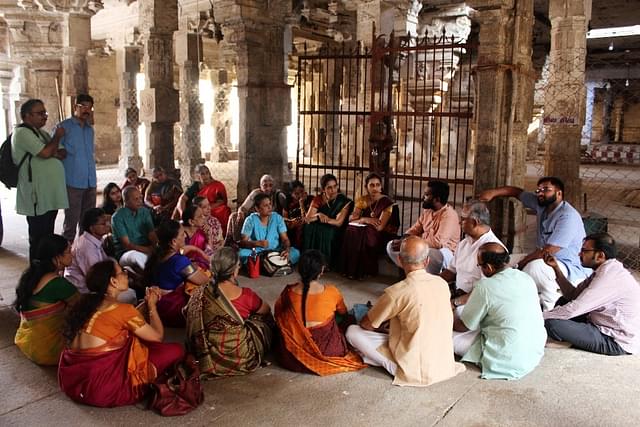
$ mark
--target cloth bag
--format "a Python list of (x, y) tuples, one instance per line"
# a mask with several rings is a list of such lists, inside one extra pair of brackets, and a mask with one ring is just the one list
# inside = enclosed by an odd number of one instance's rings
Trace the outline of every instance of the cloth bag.
[(200, 370), (197, 362), (193, 356), (189, 354), (184, 360), (176, 363), (173, 368), (169, 369), (161, 375), (150, 385), (151, 389), (151, 398), (149, 402), (149, 408), (163, 416), (175, 416), (184, 415), (196, 408), (204, 401), (204, 395), (202, 385), (200, 381)]

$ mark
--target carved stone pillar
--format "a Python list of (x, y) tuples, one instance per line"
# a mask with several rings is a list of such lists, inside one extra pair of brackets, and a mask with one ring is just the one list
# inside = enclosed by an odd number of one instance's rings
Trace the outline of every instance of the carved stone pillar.
[(271, 173), (279, 186), (287, 170), (286, 141), (287, 127), (290, 123), (290, 88), (286, 83), (287, 75), (284, 50), (285, 18), (289, 12), (291, 2), (284, 0), (269, 1), (268, 7), (263, 1), (239, 2), (232, 0), (216, 0), (214, 4), (216, 18), (221, 21), (225, 40), (236, 56), (239, 103), (239, 171), (237, 196), (241, 199), (258, 184), (260, 176), (265, 173)]
[(585, 120), (581, 135), (581, 145), (588, 145), (591, 143), (593, 123), (593, 112), (595, 100), (595, 88), (602, 87), (603, 83), (600, 79), (597, 81), (590, 81), (586, 83), (586, 93), (585, 116)]
[(564, 198), (574, 206), (580, 206), (581, 186), (579, 175), (580, 165), (580, 146), (582, 126), (585, 113), (585, 75), (587, 16), (592, 0), (549, 0), (549, 17), (551, 21), (551, 47), (549, 55), (549, 78), (545, 93), (545, 113), (544, 117), (546, 142), (545, 163), (545, 175), (556, 176), (563, 180), (565, 187)]
[(219, 70), (213, 74), (214, 98), (214, 106), (212, 114), (212, 121), (215, 131), (215, 138), (210, 159), (214, 162), (226, 162), (231, 160), (230, 152), (233, 148), (231, 142), (231, 122), (230, 103), (231, 83), (228, 79), (228, 74), (226, 70)]
[(120, 101), (118, 111), (118, 122), (121, 132), (121, 151), (119, 161), (119, 166), (122, 171), (131, 166), (140, 172), (143, 166), (142, 158), (139, 153), (138, 137), (139, 117), (139, 110), (137, 104), (137, 100), (136, 77), (140, 70), (140, 46), (125, 46), (122, 50), (118, 50), (116, 59), (120, 80)]
[[(474, 193), (504, 185), (524, 186), (527, 130), (532, 113), (534, 78), (531, 56), (531, 44), (533, 20), (533, 0), (519, 1), (516, 9), (503, 6), (503, 2), (479, 0), (470, 4), (483, 8), (476, 16), (480, 24), (480, 39), (477, 64), (475, 72), (474, 123), (475, 156)], [(515, 234), (523, 222), (524, 212), (512, 200), (500, 199), (492, 203), (492, 229), (511, 249), (520, 250), (520, 235)]]
[(144, 47), (144, 69), (146, 80), (146, 88), (141, 92), (140, 109), (140, 120), (145, 123), (147, 147), (145, 155), (145, 163), (149, 168), (162, 167), (171, 172), (175, 172), (174, 157), (174, 123), (179, 121), (178, 93), (173, 86), (173, 33), (178, 29), (178, 9), (177, 0), (139, 0), (139, 16), (140, 30)]
[(202, 50), (202, 40), (198, 34), (181, 31), (176, 34), (176, 61), (179, 65), (180, 113), (180, 124), (181, 138), (179, 146), (178, 158), (182, 176), (182, 183), (186, 186), (191, 184), (193, 167), (202, 162), (200, 127), (203, 123), (202, 106), (199, 100), (199, 63)]
[(624, 142), (623, 136), (624, 112), (624, 94), (620, 93), (616, 98), (614, 102), (614, 110), (613, 114), (615, 118), (614, 121), (614, 127), (615, 131), (614, 136), (614, 143), (619, 143)]
[(69, 13), (67, 16), (67, 30), (65, 36), (63, 54), (63, 68), (62, 91), (66, 95), (63, 104), (65, 116), (71, 115), (73, 111), (73, 103), (77, 95), (83, 93), (88, 93), (88, 71), (87, 54), (91, 46), (91, 28), (90, 21), (92, 14), (88, 13)]

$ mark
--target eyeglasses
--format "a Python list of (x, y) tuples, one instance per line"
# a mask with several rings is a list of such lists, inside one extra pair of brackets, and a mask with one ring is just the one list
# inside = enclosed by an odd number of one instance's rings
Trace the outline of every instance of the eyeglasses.
[(32, 111), (31, 114), (35, 115), (39, 115), (45, 117), (49, 116), (48, 115), (48, 112), (45, 110), (41, 110), (43, 111)]
[(555, 189), (551, 187), (540, 187), (535, 190), (536, 195), (537, 194), (550, 192), (548, 191), (554, 191)]
[(581, 248), (579, 252), (579, 253), (594, 252), (599, 250), (596, 249), (591, 249), (585, 248)]
[(84, 110), (94, 111), (94, 107), (90, 105), (78, 104), (76, 104), (76, 108), (77, 107)]
[(116, 276), (120, 276), (123, 275), (128, 276), (128, 271), (126, 270), (122, 270), (118, 272), (117, 271)]

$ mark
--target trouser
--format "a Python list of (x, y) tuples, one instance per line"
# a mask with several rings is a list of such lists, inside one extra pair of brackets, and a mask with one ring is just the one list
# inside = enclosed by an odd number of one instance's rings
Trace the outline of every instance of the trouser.
[[(63, 237), (69, 241), (73, 241), (76, 235), (76, 230), (79, 222), (84, 214), (88, 209), (96, 207), (96, 187), (90, 188), (80, 189), (67, 186), (67, 191), (69, 203), (69, 208), (65, 209), (65, 215), (63, 227)], [(83, 234), (81, 230), (79, 234)]]
[(355, 348), (362, 357), (364, 362), (369, 365), (382, 367), (394, 377), (397, 369), (397, 364), (378, 351), (379, 346), (388, 344), (388, 334), (371, 331), (366, 330), (357, 325), (350, 325), (346, 333), (346, 338), (351, 345)]
[[(467, 352), (478, 336), (481, 330), (472, 330), (474, 331), (458, 332), (453, 330), (453, 343), (454, 353), (460, 356), (464, 356)], [(464, 304), (460, 306), (456, 307), (456, 316), (459, 317), (462, 313), (464, 308)]]
[(606, 355), (623, 355), (630, 354), (623, 350), (620, 346), (614, 339), (602, 333), (596, 326), (589, 322), (586, 316), (581, 316), (569, 320), (557, 319), (549, 319), (545, 320), (545, 327), (548, 333), (548, 337), (557, 341), (564, 341), (572, 344), (573, 347), (590, 352)]
[(147, 346), (149, 350), (149, 361), (155, 366), (158, 376), (160, 375), (170, 367), (185, 357), (185, 351), (182, 345), (178, 343), (168, 343), (144, 341), (145, 346)]
[[(442, 248), (438, 249), (434, 248), (430, 248), (428, 253), (429, 261), (426, 271), (431, 274), (439, 275), (442, 270), (448, 268), (453, 258), (453, 254), (451, 250), (447, 248)], [(399, 267), (401, 267), (399, 259), (399, 251), (394, 251), (392, 248), (392, 241), (387, 243), (386, 249), (387, 253), (391, 260)]]
[(55, 222), (58, 212), (57, 210), (51, 210), (41, 215), (31, 216), (27, 216), (29, 240), (29, 259), (34, 259), (38, 244), (41, 238), (46, 235), (53, 234), (54, 232)]
[[(543, 311), (547, 311), (553, 308), (556, 302), (561, 295), (554, 270), (550, 267), (541, 259), (537, 259), (530, 262), (523, 268), (523, 272), (527, 273), (533, 279), (536, 284), (541, 304)], [(562, 272), (566, 277), (568, 273), (566, 266), (561, 262), (557, 262)], [(584, 280), (585, 276), (572, 279), (571, 283), (575, 286)]]

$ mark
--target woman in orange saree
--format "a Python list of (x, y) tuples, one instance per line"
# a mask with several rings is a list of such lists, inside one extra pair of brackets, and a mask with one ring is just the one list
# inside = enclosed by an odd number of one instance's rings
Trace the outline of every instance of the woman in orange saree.
[(348, 348), (346, 340), (336, 321), (336, 313), (343, 316), (348, 313), (340, 291), (334, 286), (321, 284), (318, 280), (326, 267), (324, 256), (318, 250), (310, 250), (303, 253), (298, 268), (303, 282), (287, 286), (281, 294), (275, 305), (275, 318), (281, 334), (278, 358), (281, 365), (290, 370), (301, 372), (311, 372), (322, 376), (362, 369), (366, 367), (359, 356)]
[(42, 238), (36, 249), (35, 256), (30, 262), (29, 266), (21, 276), (16, 292), (15, 308), (20, 313), (21, 321), (15, 336), (14, 342), (27, 358), (40, 365), (57, 365), (64, 345), (62, 330), (65, 312), (69, 304), (78, 297), (78, 292), (74, 285), (59, 275), (66, 267), (70, 266), (72, 261), (71, 249), (66, 239), (58, 235), (49, 235)]
[(178, 343), (162, 343), (164, 331), (156, 306), (161, 292), (156, 288), (148, 288), (145, 299), (148, 309), (150, 324), (145, 320), (134, 306), (117, 302), (118, 295), (128, 289), (128, 275), (114, 260), (105, 260), (94, 265), (87, 274), (87, 285), (91, 293), (83, 295), (79, 301), (73, 305), (67, 316), (64, 333), (69, 345), (61, 355), (58, 371), (58, 380), (62, 391), (75, 401), (86, 404), (101, 407), (121, 406), (136, 403), (144, 397), (150, 383), (165, 370), (184, 357), (184, 348)]

